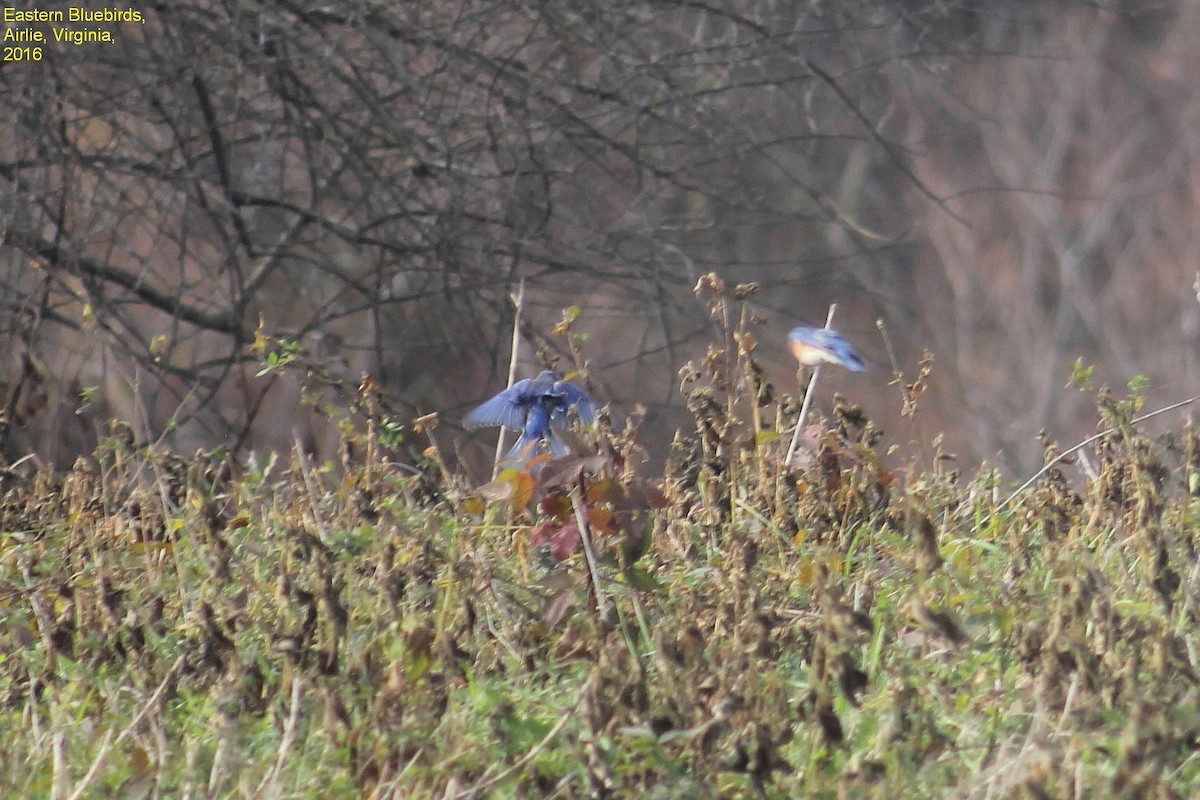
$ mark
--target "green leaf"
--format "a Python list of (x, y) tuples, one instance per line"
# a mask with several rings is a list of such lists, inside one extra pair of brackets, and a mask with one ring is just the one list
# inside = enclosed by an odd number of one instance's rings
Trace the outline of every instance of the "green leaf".
[(643, 569), (636, 567), (630, 567), (624, 570), (624, 575), (628, 584), (642, 591), (657, 592), (665, 592), (665, 586), (659, 580)]

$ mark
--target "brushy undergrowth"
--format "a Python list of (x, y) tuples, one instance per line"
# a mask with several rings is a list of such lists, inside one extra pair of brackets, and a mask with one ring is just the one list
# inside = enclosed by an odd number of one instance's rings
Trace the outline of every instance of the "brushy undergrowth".
[[(411, 470), (391, 465), (383, 439), (396, 433), (364, 384), (341, 460), (321, 465), (294, 458), (241, 465), (213, 452), (187, 460), (134, 442), (119, 425), (94, 455), (66, 473), (10, 474), (0, 512), (0, 730), (0, 795), (7, 797), (238, 798), (717, 797), (1191, 797), (1200, 794), (1199, 624), (1200, 437), (1192, 427), (1151, 439), (1132, 425), (1141, 398), (1097, 393), (1102, 437), (1075, 481), (1058, 467), (1008, 505), (992, 472), (967, 480), (947, 468), (934, 440), (895, 445), (841, 397), (805, 431), (798, 463), (785, 469), (786, 431), (800, 403), (762, 383), (754, 358), (753, 286), (729, 290), (714, 279), (701, 289), (725, 335), (702, 365), (681, 372), (696, 427), (678, 436), (664, 476), (640, 476), (633, 432), (598, 431), (592, 451), (525, 471), (512, 470), (477, 491), (446, 471), (434, 444)], [(915, 381), (896, 384), (914, 425), (926, 363)], [(581, 525), (595, 541), (593, 570), (580, 543)], [(432, 432), (435, 420), (424, 419), (408, 443)]]

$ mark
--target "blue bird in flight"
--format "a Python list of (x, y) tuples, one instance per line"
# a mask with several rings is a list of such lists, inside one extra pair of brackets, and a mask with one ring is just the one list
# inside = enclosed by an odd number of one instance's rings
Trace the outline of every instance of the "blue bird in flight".
[(848, 341), (838, 333), (829, 329), (800, 326), (791, 330), (788, 337), (789, 350), (802, 366), (811, 367), (824, 363), (839, 365), (855, 372), (862, 372), (866, 370), (866, 366)]
[(545, 446), (556, 457), (567, 455), (568, 449), (554, 429), (568, 426), (568, 410), (575, 408), (582, 424), (590, 424), (594, 419), (594, 405), (585, 392), (548, 370), (544, 370), (536, 377), (523, 379), (497, 394), (474, 409), (463, 420), (465, 427), (500, 426), (522, 433), (507, 455), (508, 459), (527, 460)]

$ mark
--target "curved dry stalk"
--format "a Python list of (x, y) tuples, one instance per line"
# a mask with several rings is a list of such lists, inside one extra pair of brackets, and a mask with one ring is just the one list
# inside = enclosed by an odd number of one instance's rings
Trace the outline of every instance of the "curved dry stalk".
[(496, 785), (528, 764), (550, 744), (561, 732), (574, 713), (580, 702), (590, 687), (590, 682), (585, 682), (575, 702), (561, 714), (556, 722), (541, 740), (520, 758), (506, 769), (471, 786), (454, 793), (445, 795), (443, 800), (452, 800), (459, 798), (476, 797), (484, 790)]
[[(1100, 432), (1067, 449), (1047, 463), (996, 507), (983, 524), (989, 522), (994, 515), (1006, 507), (1048, 471), (1069, 456), (1087, 446), (1117, 431), (1119, 428), (1113, 427)], [(1133, 419), (1130, 424), (1135, 425), (1163, 413), (1177, 409), (1200, 400), (1200, 395), (1180, 401)]]

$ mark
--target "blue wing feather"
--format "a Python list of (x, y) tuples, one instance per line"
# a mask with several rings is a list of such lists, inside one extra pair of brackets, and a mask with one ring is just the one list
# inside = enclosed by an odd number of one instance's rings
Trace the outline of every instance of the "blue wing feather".
[(595, 410), (592, 402), (585, 392), (567, 381), (559, 380), (552, 371), (542, 371), (536, 378), (521, 380), (486, 401), (466, 415), (463, 420), (464, 426), (469, 428), (500, 425), (522, 433), (507, 455), (506, 459), (525, 462), (544, 450), (560, 457), (568, 454), (569, 449), (553, 429), (566, 427), (569, 421), (569, 409), (575, 408), (582, 423), (591, 424), (595, 417)]
[(468, 414), (463, 420), (464, 426), (470, 428), (485, 426), (502, 426), (515, 431), (523, 430), (528, 409), (528, 400), (522, 398), (518, 387), (527, 379), (499, 393), (483, 403)]

